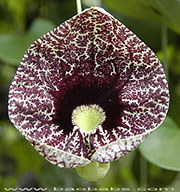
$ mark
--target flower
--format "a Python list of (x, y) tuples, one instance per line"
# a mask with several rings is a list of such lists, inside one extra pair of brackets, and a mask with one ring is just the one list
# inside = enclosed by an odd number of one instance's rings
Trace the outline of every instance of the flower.
[(151, 49), (146, 45), (132, 32), (127, 27), (101, 8), (93, 7), (88, 9), (68, 20), (53, 30), (47, 33), (35, 41), (26, 52), (19, 66), (9, 91), (9, 118), (14, 125), (36, 149), (42, 156), (52, 163), (60, 167), (71, 168), (79, 166), (84, 166), (92, 162), (107, 163), (118, 159), (136, 148), (145, 138), (150, 133), (158, 127), (164, 121), (169, 105), (169, 95), (168, 86), (163, 67)]

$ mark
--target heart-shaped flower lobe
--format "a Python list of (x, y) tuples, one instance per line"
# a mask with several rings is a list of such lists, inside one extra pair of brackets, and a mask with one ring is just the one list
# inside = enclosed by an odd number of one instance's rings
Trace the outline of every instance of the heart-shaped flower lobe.
[(93, 161), (101, 163), (108, 163), (121, 157), (128, 152), (133, 150), (143, 141), (145, 137), (162, 123), (168, 110), (169, 102), (169, 95), (168, 86), (163, 67), (151, 49), (146, 45), (132, 32), (125, 26), (101, 8), (89, 8), (65, 22), (53, 30), (47, 33), (34, 42), (26, 52), (18, 68), (9, 92), (9, 118), (15, 126), (48, 161), (60, 167), (72, 168), (78, 166), (83, 166)]

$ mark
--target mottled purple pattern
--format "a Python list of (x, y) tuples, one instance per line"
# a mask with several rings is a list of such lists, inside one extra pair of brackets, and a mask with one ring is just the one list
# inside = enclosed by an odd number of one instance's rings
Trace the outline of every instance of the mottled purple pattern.
[[(9, 91), (9, 116), (11, 121), (43, 156), (52, 163), (60, 167), (74, 167), (84, 165), (88, 163), (92, 160), (102, 162), (109, 162), (119, 158), (138, 146), (148, 134), (160, 125), (163, 121), (166, 115), (169, 103), (169, 94), (167, 81), (161, 64), (153, 52), (134, 34), (125, 26), (102, 9), (98, 8), (90, 8), (75, 16), (41, 37), (33, 43), (24, 56), (19, 66)], [(91, 134), (85, 134), (77, 127), (72, 125), (71, 118), (72, 110), (83, 104), (97, 104), (102, 107), (106, 114), (106, 121)]]

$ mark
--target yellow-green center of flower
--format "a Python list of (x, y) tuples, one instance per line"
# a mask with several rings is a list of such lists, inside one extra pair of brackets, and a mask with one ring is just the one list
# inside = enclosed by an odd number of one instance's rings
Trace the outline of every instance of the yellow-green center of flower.
[(82, 105), (77, 107), (73, 110), (72, 117), (72, 123), (80, 128), (82, 131), (87, 132), (91, 132), (95, 130), (98, 126), (102, 124), (105, 119), (105, 114), (102, 108), (95, 104), (91, 104), (93, 105)]

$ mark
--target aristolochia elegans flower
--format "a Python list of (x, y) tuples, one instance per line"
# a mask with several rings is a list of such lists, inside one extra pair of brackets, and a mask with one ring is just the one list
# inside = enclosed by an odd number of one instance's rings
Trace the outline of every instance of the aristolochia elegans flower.
[(9, 92), (9, 118), (15, 126), (37, 150), (42, 156), (52, 163), (60, 167), (71, 168), (88, 165), (90, 162), (99, 163), (98, 166), (118, 159), (136, 148), (144, 139), (147, 135), (158, 127), (164, 120), (168, 109), (169, 101), (169, 95), (168, 86), (163, 67), (151, 49), (146, 45), (132, 32), (127, 27), (101, 8), (89, 8), (65, 22), (53, 30), (47, 33), (35, 41), (26, 52), (18, 68)]

